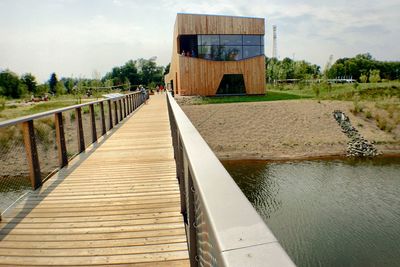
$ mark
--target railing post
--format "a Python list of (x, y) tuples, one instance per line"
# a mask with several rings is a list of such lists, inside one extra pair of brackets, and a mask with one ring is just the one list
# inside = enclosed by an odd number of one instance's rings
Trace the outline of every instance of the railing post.
[(128, 113), (129, 115), (132, 111), (131, 100), (131, 96), (133, 95), (128, 95), (127, 99), (128, 109)]
[(32, 187), (34, 190), (42, 185), (40, 165), (38, 156), (36, 143), (35, 138), (34, 127), (33, 120), (22, 123), (23, 134), (26, 154), (29, 167), (30, 179)]
[(120, 98), (118, 101), (119, 107), (119, 111), (120, 121), (124, 120), (123, 119), (122, 106), (122, 101)]
[(96, 142), (97, 140), (96, 126), (95, 119), (94, 106), (95, 105), (91, 104), (89, 106), (90, 115), (91, 131), (92, 139), (92, 143)]
[(59, 163), (60, 168), (61, 168), (67, 165), (68, 163), (67, 151), (66, 146), (64, 130), (63, 121), (63, 117), (61, 112), (57, 113), (55, 113), (55, 125), (56, 135), (57, 147)]
[(127, 105), (126, 101), (127, 103), (127, 98), (125, 97), (123, 98), (124, 108), (124, 118), (126, 118), (128, 114), (127, 109)]
[(108, 105), (109, 121), (109, 129), (110, 131), (113, 127), (112, 111), (112, 105), (111, 100), (107, 100)]
[(101, 119), (102, 135), (105, 135), (106, 133), (105, 117), (104, 108), (104, 102), (100, 102), (100, 107)]
[(115, 125), (117, 125), (119, 121), (118, 118), (118, 111), (117, 100), (115, 100), (114, 103), (114, 107), (115, 121)]
[(79, 107), (75, 109), (76, 125), (77, 131), (78, 149), (79, 153), (85, 151), (85, 144), (83, 128), (82, 123), (82, 119), (81, 108)]

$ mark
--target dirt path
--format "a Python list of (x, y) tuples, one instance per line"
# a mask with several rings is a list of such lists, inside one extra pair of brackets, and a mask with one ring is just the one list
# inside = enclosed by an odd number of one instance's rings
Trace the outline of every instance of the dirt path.
[(290, 159), (335, 156), (341, 156), (345, 155), (348, 140), (332, 116), (332, 112), (336, 109), (342, 110), (349, 116), (352, 123), (366, 139), (377, 143), (377, 149), (387, 154), (400, 154), (400, 142), (397, 136), (400, 131), (400, 125), (391, 133), (384, 132), (378, 128), (373, 120), (369, 120), (354, 116), (350, 111), (353, 103), (342, 101), (328, 101), (302, 100), (291, 100), (287, 101), (262, 102), (206, 105), (182, 105), (183, 109), (204, 138), (220, 159)]

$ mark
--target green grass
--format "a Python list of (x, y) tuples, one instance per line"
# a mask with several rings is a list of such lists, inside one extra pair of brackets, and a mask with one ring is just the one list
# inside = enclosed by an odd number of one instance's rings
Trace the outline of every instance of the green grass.
[(374, 100), (386, 97), (400, 97), (400, 81), (390, 81), (392, 82), (376, 83), (341, 84), (335, 84), (329, 85), (325, 83), (319, 83), (311, 85), (297, 84), (290, 84), (271, 86), (273, 85), (267, 85), (267, 91), (284, 92), (296, 95), (314, 98), (316, 98), (315, 87), (318, 86), (319, 92), (318, 99), (331, 100), (338, 100), (353, 101), (356, 96), (360, 100)]
[(259, 95), (239, 96), (229, 96), (207, 97), (202, 97), (200, 101), (196, 104), (212, 104), (225, 103), (248, 102), (271, 101), (284, 100), (302, 99), (307, 98), (311, 98), (308, 96), (303, 96), (284, 92), (270, 91), (263, 95)]
[[(47, 111), (77, 104), (76, 101), (72, 95), (66, 95), (54, 98), (49, 101), (45, 102), (41, 102), (35, 103), (28, 105), (21, 104), (15, 105), (17, 104), (6, 105), (4, 110), (0, 110), (0, 121), (4, 120), (11, 119), (23, 116), (30, 115)], [(93, 101), (93, 99), (85, 99), (81, 102)]]

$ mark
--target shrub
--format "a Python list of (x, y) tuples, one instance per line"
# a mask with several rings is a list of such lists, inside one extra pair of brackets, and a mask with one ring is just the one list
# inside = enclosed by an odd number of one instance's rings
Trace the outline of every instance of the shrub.
[(0, 111), (3, 111), (5, 109), (6, 99), (5, 97), (1, 96), (0, 97)]
[(362, 83), (366, 83), (368, 79), (368, 77), (364, 74), (362, 74), (359, 78), (360, 82)]
[(367, 111), (365, 114), (365, 115), (367, 119), (371, 119), (372, 117), (372, 115), (370, 111)]
[(378, 127), (380, 129), (384, 131), (391, 132), (393, 130), (393, 126), (390, 125), (386, 119), (382, 117), (378, 114), (375, 116), (376, 124)]
[(353, 102), (353, 107), (354, 105), (353, 109), (349, 110), (354, 114), (357, 114), (363, 112), (364, 107), (356, 100), (354, 101)]

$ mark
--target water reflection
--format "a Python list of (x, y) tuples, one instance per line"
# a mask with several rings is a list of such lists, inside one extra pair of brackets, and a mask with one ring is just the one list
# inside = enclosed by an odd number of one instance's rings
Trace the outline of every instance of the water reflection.
[(224, 164), (242, 190), (264, 219), (298, 266), (399, 266), (400, 258), (400, 159), (383, 159), (364, 161), (312, 161), (273, 163), (255, 162), (225, 162)]

